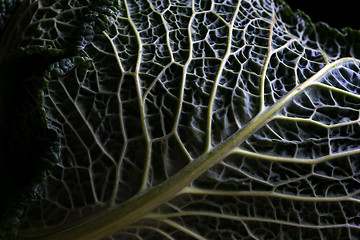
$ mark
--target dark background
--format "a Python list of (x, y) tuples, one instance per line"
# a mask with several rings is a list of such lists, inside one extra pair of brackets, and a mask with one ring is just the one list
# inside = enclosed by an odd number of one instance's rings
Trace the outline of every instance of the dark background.
[(314, 23), (320, 21), (325, 22), (329, 24), (329, 26), (341, 29), (345, 27), (350, 27), (354, 29), (360, 29), (360, 1), (351, 0), (338, 0), (340, 1), (332, 0), (284, 0), (290, 6), (292, 10), (299, 9), (306, 13), (311, 18)]

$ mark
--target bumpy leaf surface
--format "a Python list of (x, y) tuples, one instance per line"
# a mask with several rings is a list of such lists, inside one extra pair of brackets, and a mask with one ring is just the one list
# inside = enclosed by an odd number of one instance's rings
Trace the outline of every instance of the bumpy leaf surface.
[(60, 135), (62, 162), (49, 172), (46, 183), (38, 190), (39, 199), (28, 207), (19, 232), (19, 239), (157, 239), (358, 239), (360, 234), (360, 62), (359, 33), (350, 29), (340, 32), (323, 24), (314, 25), (302, 13), (293, 13), (283, 1), (261, 0), (186, 1), (176, 0), (151, 1), (139, 0), (117, 1), (30, 1), (31, 20), (25, 30), (20, 46), (38, 46), (44, 49), (65, 51), (64, 57), (50, 66), (45, 74), (44, 105), (48, 126)]

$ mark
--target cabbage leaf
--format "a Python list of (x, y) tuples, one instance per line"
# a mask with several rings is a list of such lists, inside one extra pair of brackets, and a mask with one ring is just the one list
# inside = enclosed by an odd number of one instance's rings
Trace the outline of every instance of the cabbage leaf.
[[(293, 12), (282, 0), (166, 0), (158, 1), (132, 0), (122, 1), (100, 0), (26, 0), (17, 10), (2, 33), (0, 49), (3, 53), (0, 59), (3, 92), (5, 83), (24, 75), (25, 83), (36, 84), (30, 96), (36, 96), (35, 109), (37, 121), (45, 126), (41, 135), (42, 141), (37, 171), (42, 177), (34, 178), (25, 191), (36, 191), (37, 198), (31, 197), (32, 202), (22, 199), (26, 206), (23, 216), (7, 217), (1, 224), (19, 225), (16, 239), (58, 240), (183, 239), (355, 239), (360, 236), (360, 63), (360, 32), (348, 28), (340, 31), (322, 23), (315, 24), (302, 12)], [(31, 64), (25, 75), (17, 70), (26, 62)], [(6, 231), (3, 239), (13, 239)], [(14, 208), (22, 213), (22, 204)]]

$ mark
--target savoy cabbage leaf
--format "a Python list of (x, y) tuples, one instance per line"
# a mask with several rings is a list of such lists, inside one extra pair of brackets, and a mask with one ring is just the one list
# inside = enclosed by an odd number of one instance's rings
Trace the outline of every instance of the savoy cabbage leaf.
[[(24, 99), (32, 105), (19, 110), (30, 131), (0, 129), (4, 132), (27, 136), (16, 147), (30, 146), (16, 158), (35, 161), (37, 175), (27, 177), (31, 180), (26, 187), (17, 189), (11, 198), (4, 200), (1, 226), (4, 238), (10, 240), (26, 202), (16, 239), (58, 240), (183, 239), (357, 239), (360, 235), (360, 73), (360, 33), (349, 28), (340, 31), (322, 23), (314, 24), (301, 12), (293, 12), (282, 0), (167, 0), (157, 1), (133, 0), (121, 1), (99, 0), (27, 0), (22, 3), (1, 35), (1, 89), (3, 103), (9, 96), (9, 89), (17, 90), (13, 79), (22, 79)], [(25, 192), (36, 191), (36, 196), (24, 197)], [(11, 110), (2, 103), (2, 114)], [(11, 122), (10, 116), (1, 123)], [(20, 71), (27, 62), (28, 67)]]

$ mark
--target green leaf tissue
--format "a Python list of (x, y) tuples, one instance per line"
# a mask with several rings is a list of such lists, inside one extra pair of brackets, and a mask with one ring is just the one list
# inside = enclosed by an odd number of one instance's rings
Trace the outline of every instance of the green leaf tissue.
[(322, 22), (315, 23), (303, 12), (293, 10), (282, 0), (18, 0), (0, 0), (0, 240), (114, 240), (267, 239), (360, 239), (360, 32), (351, 28), (335, 29)]

